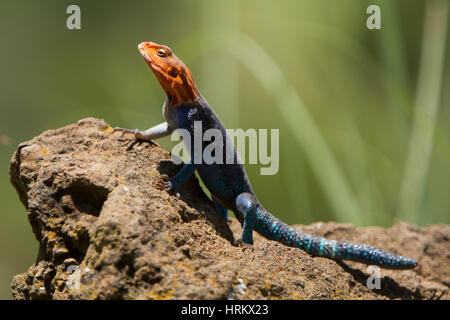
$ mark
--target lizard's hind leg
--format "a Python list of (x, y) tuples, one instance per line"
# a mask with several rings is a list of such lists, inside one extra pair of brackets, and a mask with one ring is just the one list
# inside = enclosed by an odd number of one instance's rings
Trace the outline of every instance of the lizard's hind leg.
[(235, 241), (237, 244), (244, 247), (253, 247), (253, 231), (255, 224), (255, 220), (256, 210), (258, 206), (258, 203), (255, 197), (249, 193), (245, 192), (240, 194), (236, 198), (235, 203), (236, 209), (239, 215), (243, 217), (242, 222), (242, 231), (241, 238)]
[(228, 209), (221, 205), (218, 201), (214, 196), (212, 196), (212, 200), (214, 204), (216, 210), (219, 215), (226, 221), (228, 221)]

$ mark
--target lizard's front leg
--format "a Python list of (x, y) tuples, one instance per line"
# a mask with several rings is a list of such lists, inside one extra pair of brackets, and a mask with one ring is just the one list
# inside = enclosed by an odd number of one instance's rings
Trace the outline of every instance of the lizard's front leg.
[(114, 131), (118, 131), (124, 133), (133, 133), (136, 139), (139, 140), (149, 141), (153, 139), (156, 139), (170, 135), (174, 130), (173, 128), (169, 126), (167, 122), (164, 122), (160, 124), (148, 129), (144, 131), (143, 131), (136, 129), (129, 129), (118, 127), (114, 128)]
[(175, 190), (176, 189), (186, 182), (194, 173), (198, 165), (190, 163), (185, 164), (183, 168), (171, 179), (169, 181), (169, 177), (165, 174), (161, 175), (160, 179), (157, 181), (156, 186), (157, 188), (166, 190), (167, 191)]

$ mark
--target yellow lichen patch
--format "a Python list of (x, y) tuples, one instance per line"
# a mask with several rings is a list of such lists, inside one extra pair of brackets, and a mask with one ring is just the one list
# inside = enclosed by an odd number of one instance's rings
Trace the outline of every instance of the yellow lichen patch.
[(114, 129), (112, 127), (108, 126), (109, 127), (106, 127), (103, 131), (104, 136), (106, 136), (114, 132)]
[(124, 177), (120, 175), (116, 175), (117, 181), (121, 184), (125, 184), (126, 186), (126, 181)]
[(272, 300), (274, 300), (279, 299), (280, 289), (275, 285), (272, 283), (268, 282), (263, 285), (263, 287), (259, 289), (263, 294), (263, 295)]
[(48, 242), (52, 241), (56, 241), (57, 237), (56, 233), (52, 231), (48, 231), (45, 235), (44, 237), (48, 239), (47, 240)]
[(94, 289), (93, 288), (94, 286), (92, 285), (92, 289), (90, 290), (90, 294), (88, 300), (96, 300), (99, 296), (98, 291)]
[(73, 231), (69, 231), (68, 233), (72, 239), (77, 240), (78, 238), (78, 236), (77, 232), (72, 230)]
[(171, 269), (174, 267), (172, 266), (174, 265), (170, 264), (167, 263), (163, 265), (163, 268)]
[(61, 255), (63, 255), (69, 253), (69, 251), (66, 247), (60, 246), (58, 247), (53, 250), (54, 252), (54, 254)]
[(177, 215), (178, 221), (178, 222), (182, 222), (183, 220), (180, 214), (176, 209), (175, 212), (176, 217)]
[(192, 272), (194, 271), (194, 267), (191, 265), (185, 264), (181, 262), (179, 262), (176, 264), (176, 268), (180, 270), (184, 270), (186, 272)]
[(57, 219), (50, 219), (47, 223), (48, 227), (52, 229), (55, 229), (61, 227), (63, 224), (63, 220)]
[(220, 284), (217, 280), (217, 279), (213, 277), (209, 277), (208, 280), (208, 281), (211, 285), (215, 287), (219, 287), (220, 285)]
[(159, 300), (165, 300), (173, 298), (174, 296), (175, 291), (172, 289), (168, 289), (163, 291), (158, 292), (152, 291), (148, 294), (148, 296), (150, 299)]
[(165, 235), (165, 237), (168, 242), (172, 242), (173, 240), (170, 236), (168, 232), (166, 232)]
[(301, 295), (296, 292), (293, 292), (289, 297), (288, 299), (293, 300), (306, 300), (306, 298), (305, 297)]
[(334, 285), (333, 289), (334, 293), (332, 297), (332, 299), (337, 300), (342, 300), (346, 293), (344, 289), (336, 285)]
[(175, 209), (175, 214), (178, 218), (180, 223), (181, 222), (183, 221), (183, 220), (177, 209), (175, 207), (173, 203), (168, 199), (166, 199), (166, 202), (170, 207)]
[(49, 150), (45, 149), (47, 148), (41, 147), (40, 146), (40, 150), (44, 155), (48, 155), (49, 154)]
[(81, 224), (77, 224), (76, 227), (77, 231), (80, 233), (82, 233), (83, 232), (85, 227)]

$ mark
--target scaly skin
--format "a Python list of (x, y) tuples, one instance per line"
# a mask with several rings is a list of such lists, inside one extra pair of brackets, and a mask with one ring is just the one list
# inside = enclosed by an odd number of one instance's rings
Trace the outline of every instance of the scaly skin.
[[(236, 151), (233, 146), (233, 164), (227, 164), (223, 157), (221, 164), (217, 163), (209, 164), (203, 163), (199, 164), (189, 163), (184, 166), (176, 176), (171, 179), (163, 175), (157, 186), (168, 191), (175, 190), (191, 177), (193, 173), (197, 170), (202, 180), (211, 193), (216, 207), (219, 214), (226, 219), (227, 209), (232, 210), (242, 225), (242, 231), (241, 238), (236, 241), (241, 246), (253, 246), (252, 230), (255, 230), (266, 238), (277, 241), (285, 245), (299, 248), (315, 256), (320, 256), (338, 260), (351, 260), (393, 269), (407, 269), (414, 268), (418, 262), (410, 258), (385, 252), (381, 250), (370, 246), (320, 238), (301, 232), (287, 225), (276, 218), (261, 206), (255, 195)], [(221, 121), (200, 93), (189, 70), (182, 61), (178, 59), (168, 47), (150, 42), (142, 42), (138, 47), (141, 54), (156, 76), (167, 96), (163, 108), (163, 112), (166, 122), (151, 128), (145, 131), (116, 128), (115, 131), (129, 132), (134, 134), (136, 139), (148, 141), (171, 134), (176, 129), (185, 129), (189, 131), (192, 141), (194, 141), (194, 122), (200, 121), (202, 133), (209, 129), (214, 128), (219, 130), (223, 139), (223, 150), (226, 150), (226, 145), (232, 143)], [(191, 160), (195, 151), (190, 145)], [(206, 146), (208, 142), (203, 142), (201, 152)]]

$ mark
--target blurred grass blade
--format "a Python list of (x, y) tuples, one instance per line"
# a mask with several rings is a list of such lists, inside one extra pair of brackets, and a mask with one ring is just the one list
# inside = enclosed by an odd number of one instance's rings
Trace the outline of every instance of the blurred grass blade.
[(255, 42), (243, 33), (235, 33), (240, 47), (228, 49), (246, 66), (265, 89), (273, 98), (279, 110), (295, 138), (303, 149), (316, 176), (339, 220), (344, 221), (351, 221), (356, 224), (360, 225), (364, 223), (363, 215), (357, 200), (353, 195), (339, 166), (328, 145), (306, 107), (295, 90), (283, 75), (280, 69), (267, 53)]
[(410, 87), (408, 81), (409, 77), (408, 73), (407, 62), (404, 45), (404, 37), (401, 29), (399, 15), (399, 1), (384, 0), (380, 2), (384, 23), (381, 30), (380, 36), (376, 37), (378, 41), (378, 47), (382, 58), (383, 66), (383, 79), (385, 91), (388, 99), (387, 104), (391, 119), (391, 122), (396, 124), (392, 127), (393, 133), (392, 139), (398, 144), (402, 144), (408, 139), (409, 129), (408, 117), (403, 114), (409, 114), (411, 105), (413, 102), (413, 98), (410, 94)]
[(429, 0), (426, 4), (425, 17), (422, 44), (422, 49), (413, 122), (408, 157), (407, 155), (403, 182), (399, 202), (399, 208), (396, 218), (412, 223), (419, 223), (422, 203), (426, 186), (429, 166), (433, 145), (433, 138), (441, 93), (447, 23), (448, 5), (448, 0)]
[[(223, 53), (224, 51), (217, 48), (212, 48), (210, 44), (216, 42), (225, 43), (231, 43), (228, 37), (229, 33), (223, 32), (214, 33), (206, 32), (201, 35), (203, 40), (201, 46), (206, 51), (211, 49), (211, 53), (203, 56), (201, 60), (201, 73), (199, 77), (200, 84), (207, 83), (208, 85), (204, 91), (205, 96), (209, 97), (209, 102), (215, 107), (226, 127), (237, 127), (239, 120), (239, 81), (238, 62), (232, 57)], [(217, 29), (224, 29), (239, 30), (239, 4), (238, 0), (232, 0), (221, 2), (216, 2), (208, 0), (201, 1), (201, 9), (202, 25), (204, 30)], [(226, 86), (227, 90), (223, 90)]]

